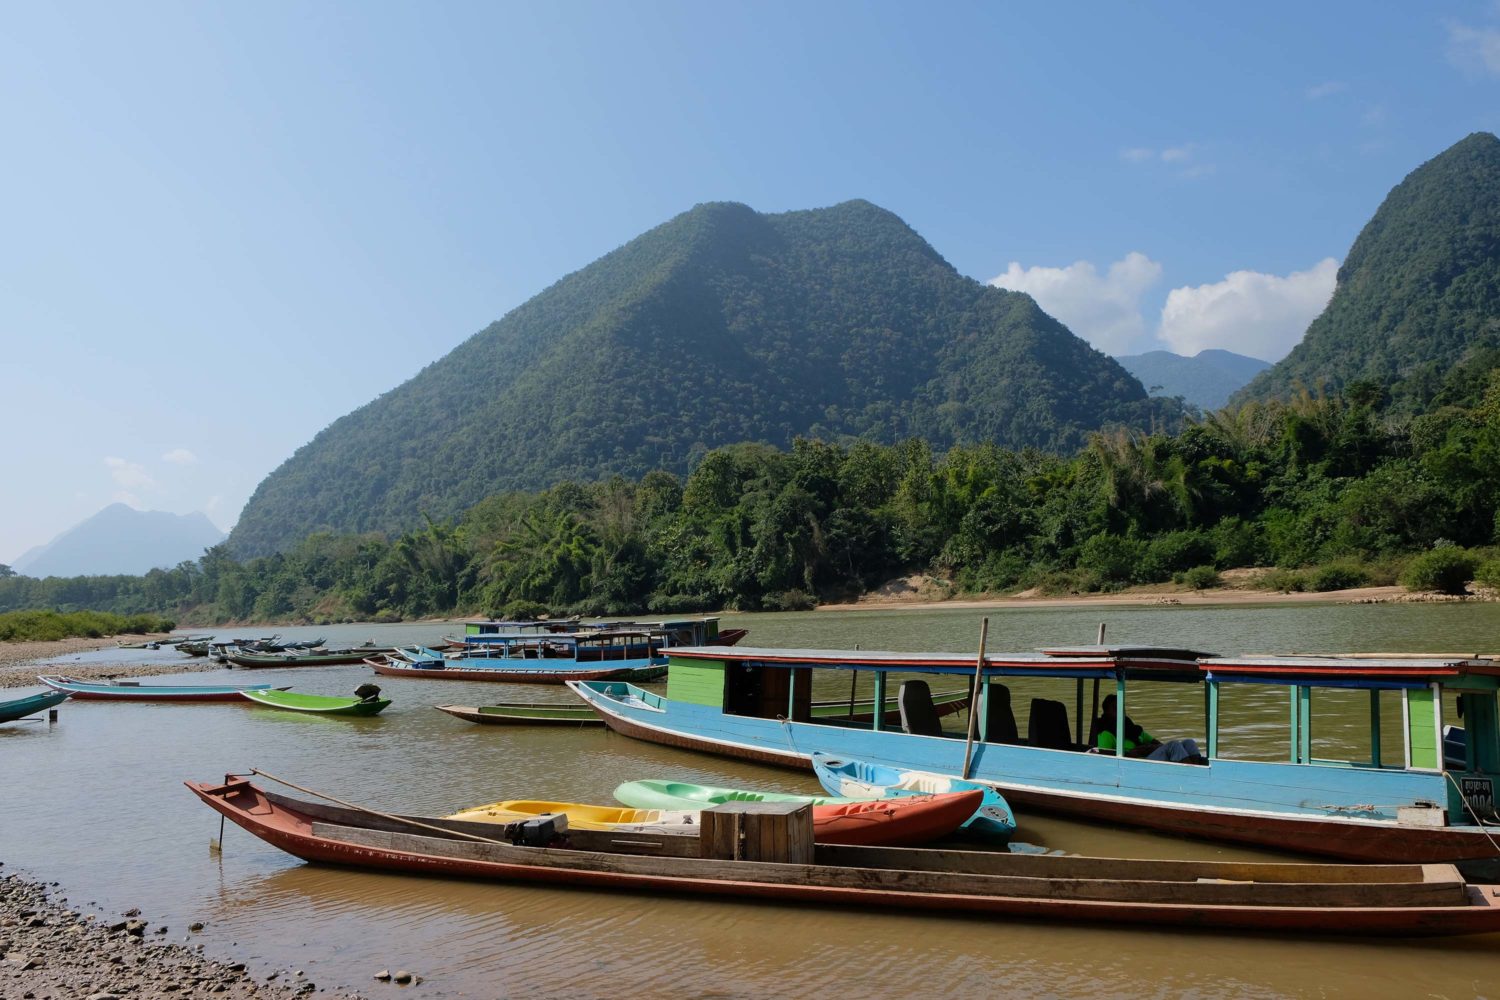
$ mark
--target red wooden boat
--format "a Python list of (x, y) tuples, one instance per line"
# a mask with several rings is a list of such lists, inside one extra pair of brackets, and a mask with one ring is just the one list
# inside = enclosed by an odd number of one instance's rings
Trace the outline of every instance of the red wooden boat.
[(704, 846), (697, 837), (626, 837), (573, 830), (543, 846), (519, 846), (495, 837), (505, 828), (433, 818), (398, 817), (305, 802), (266, 792), (243, 778), (229, 776), (224, 783), (186, 783), (202, 801), (255, 836), (303, 860), (359, 868), (476, 879), (520, 881), (627, 890), (650, 894), (669, 892), (894, 909), (1116, 923), (1155, 929), (1169, 925), (1341, 935), (1431, 936), (1500, 933), (1500, 887), (1467, 885), (1451, 865), (1349, 865), (1127, 860), (914, 849), (817, 845), (812, 865), (702, 857)]

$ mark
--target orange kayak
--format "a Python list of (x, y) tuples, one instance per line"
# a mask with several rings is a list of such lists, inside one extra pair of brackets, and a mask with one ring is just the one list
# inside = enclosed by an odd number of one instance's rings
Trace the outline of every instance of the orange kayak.
[(952, 834), (980, 808), (984, 792), (976, 790), (925, 796), (916, 796), (841, 804), (817, 805), (813, 807), (814, 839), (820, 843), (874, 846), (911, 846), (923, 844)]

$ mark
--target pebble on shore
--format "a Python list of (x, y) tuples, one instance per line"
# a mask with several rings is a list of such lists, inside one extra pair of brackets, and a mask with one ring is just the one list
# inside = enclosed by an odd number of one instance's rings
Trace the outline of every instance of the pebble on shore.
[[(145, 934), (150, 924), (133, 911), (130, 919), (107, 920), (88, 917), (49, 899), (45, 886), (10, 872), (0, 871), (0, 998), (115, 1000), (161, 996), (184, 1000), (290, 1000), (311, 995), (317, 988), (310, 980), (284, 986), (250, 976), (243, 962), (216, 961), (195, 950)], [(356, 994), (343, 993), (344, 1000), (360, 1000)]]

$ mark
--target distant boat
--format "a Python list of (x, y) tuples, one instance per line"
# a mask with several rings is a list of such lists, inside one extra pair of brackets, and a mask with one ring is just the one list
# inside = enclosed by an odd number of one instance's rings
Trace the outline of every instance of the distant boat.
[(355, 697), (337, 697), (277, 691), (244, 690), (243, 695), (249, 700), (268, 707), (297, 712), (329, 715), (352, 716), (376, 716), (392, 703), (390, 699), (363, 699)]
[(529, 683), (562, 684), (569, 681), (600, 680), (643, 682), (665, 676), (667, 666), (643, 660), (616, 661), (609, 663), (572, 664), (568, 661), (531, 661), (515, 660), (506, 665), (504, 660), (492, 661), (494, 666), (447, 665), (455, 661), (420, 661), (416, 664), (389, 660), (365, 659), (365, 663), (382, 676), (508, 683)]
[(374, 655), (393, 652), (393, 647), (377, 647), (373, 646), (303, 652), (259, 653), (236, 652), (227, 654), (228, 663), (247, 669), (261, 669), (342, 665), (357, 664)]
[(69, 698), (69, 694), (65, 692), (50, 691), (39, 694), (7, 701), (0, 701), (0, 723), (13, 721), (54, 707)]
[[(501, 702), (483, 706), (435, 706), (438, 710), (468, 722), (489, 725), (604, 726), (604, 720), (588, 705), (580, 701), (571, 703)], [(811, 713), (814, 718), (837, 720), (842, 719), (868, 723), (872, 718), (873, 700), (865, 699), (851, 703), (841, 700), (819, 701), (811, 703)], [(933, 699), (939, 715), (959, 713), (968, 705), (968, 692), (960, 690), (934, 694)], [(887, 722), (897, 722), (897, 712), (891, 709), (887, 714)]]
[[(272, 690), (272, 685), (237, 686), (223, 685), (149, 685), (130, 680), (113, 680), (106, 683), (92, 683), (55, 675), (39, 675), (38, 680), (52, 689), (70, 694), (80, 700), (203, 702), (248, 701), (244, 692)], [(287, 686), (273, 689), (285, 692)]]

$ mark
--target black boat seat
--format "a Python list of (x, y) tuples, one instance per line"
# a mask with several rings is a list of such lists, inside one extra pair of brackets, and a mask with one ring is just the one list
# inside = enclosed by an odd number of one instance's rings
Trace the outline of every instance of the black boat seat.
[(1069, 726), (1067, 708), (1063, 702), (1035, 697), (1032, 701), (1028, 726), (1028, 742), (1031, 746), (1048, 749), (1071, 750), (1076, 749)]
[(898, 708), (903, 731), (909, 734), (927, 736), (944, 736), (929, 686), (924, 680), (908, 680), (902, 682), (898, 691)]
[(985, 738), (989, 743), (1020, 744), (1020, 739), (1011, 703), (1011, 693), (1008, 687), (1001, 683), (991, 682), (988, 688), (985, 716), (986, 721)]

